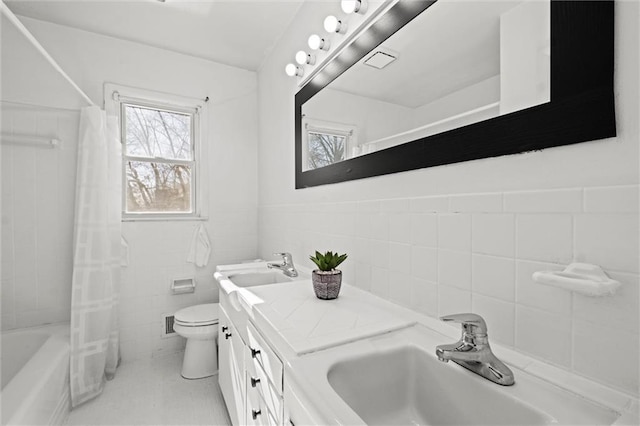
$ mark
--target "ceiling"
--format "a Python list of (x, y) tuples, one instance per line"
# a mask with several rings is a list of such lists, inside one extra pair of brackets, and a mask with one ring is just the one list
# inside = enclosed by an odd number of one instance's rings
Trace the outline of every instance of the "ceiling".
[(289, 25), (304, 0), (167, 0), (163, 2), (155, 0), (68, 0), (64, 1), (50, 0), (4, 0), (13, 13), (19, 15), (169, 50), (234, 66), (249, 70), (256, 71)]
[(523, 0), (493, 0), (477, 1), (455, 0), (440, 0), (375, 49), (390, 53), (398, 59), (383, 69), (379, 70), (363, 64), (368, 55), (331, 83), (330, 88), (353, 94), (411, 108), (416, 108), (464, 88), (500, 74), (500, 16), (520, 4)]

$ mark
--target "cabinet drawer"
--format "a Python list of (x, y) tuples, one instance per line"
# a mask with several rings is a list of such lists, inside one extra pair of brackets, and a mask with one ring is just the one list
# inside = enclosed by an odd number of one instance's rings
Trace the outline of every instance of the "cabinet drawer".
[(247, 383), (247, 401), (246, 405), (247, 409), (246, 418), (246, 425), (252, 425), (279, 426), (282, 424), (277, 420), (276, 420), (268, 408), (268, 407), (255, 388), (251, 388)]
[(247, 328), (248, 334), (249, 359), (266, 373), (266, 375), (280, 395), (283, 391), (283, 364), (279, 358), (263, 339), (253, 325), (249, 323)]
[[(260, 367), (251, 362), (247, 362), (247, 368), (246, 372), (247, 376), (247, 380), (245, 386), (248, 392), (257, 392), (261, 399), (266, 405), (273, 416), (278, 422), (283, 418), (283, 399), (281, 394), (274, 388), (266, 374)], [(251, 351), (247, 350), (247, 358), (248, 360)]]

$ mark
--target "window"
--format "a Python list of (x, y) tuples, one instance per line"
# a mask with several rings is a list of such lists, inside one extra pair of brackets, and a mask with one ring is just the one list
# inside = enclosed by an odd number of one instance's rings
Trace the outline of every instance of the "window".
[(352, 152), (356, 147), (355, 127), (351, 126), (334, 123), (322, 122), (315, 120), (306, 119), (305, 128), (305, 134), (306, 148), (304, 152), (305, 159), (304, 164), (305, 170), (311, 170), (322, 167), (345, 160), (353, 156)]
[(175, 98), (161, 100), (156, 96), (145, 96), (138, 91), (125, 97), (122, 88), (109, 93), (108, 87), (105, 94), (115, 102), (110, 102), (112, 111), (118, 111), (120, 119), (122, 151), (123, 155), (123, 219), (200, 218), (198, 198), (199, 170), (198, 159), (200, 155), (198, 148), (200, 107), (186, 102), (174, 103)]

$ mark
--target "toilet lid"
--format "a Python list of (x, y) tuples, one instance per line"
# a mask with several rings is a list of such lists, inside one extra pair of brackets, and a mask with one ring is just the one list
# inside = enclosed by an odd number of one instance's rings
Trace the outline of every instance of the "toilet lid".
[(174, 316), (175, 322), (194, 325), (207, 325), (215, 323), (218, 321), (218, 303), (213, 303), (211, 304), (201, 304), (182, 309), (176, 312)]

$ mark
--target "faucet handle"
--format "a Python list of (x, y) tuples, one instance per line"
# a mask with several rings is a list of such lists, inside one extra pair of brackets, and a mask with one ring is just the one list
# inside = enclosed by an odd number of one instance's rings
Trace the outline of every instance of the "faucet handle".
[(290, 262), (292, 261), (292, 257), (291, 253), (285, 252), (277, 252), (272, 254), (275, 256), (277, 256), (282, 257), (285, 262)]
[(453, 314), (447, 315), (440, 317), (440, 320), (447, 322), (453, 322), (462, 324), (463, 333), (468, 333), (474, 335), (487, 335), (487, 328), (486, 323), (483, 318), (479, 315), (472, 313), (461, 313), (459, 314)]

